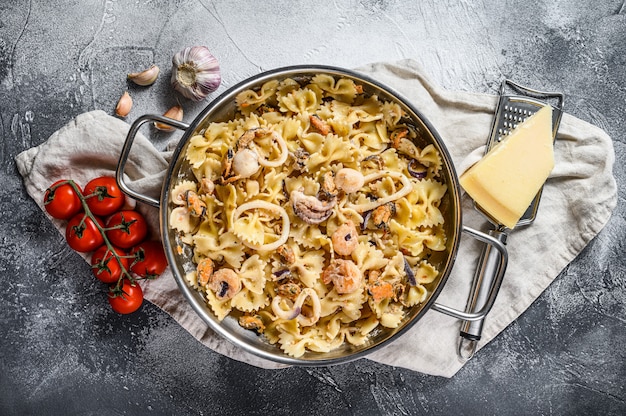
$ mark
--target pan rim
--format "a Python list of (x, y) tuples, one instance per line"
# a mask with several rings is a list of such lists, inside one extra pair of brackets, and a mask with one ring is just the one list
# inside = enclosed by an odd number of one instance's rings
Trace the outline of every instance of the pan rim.
[[(459, 180), (452, 159), (440, 135), (428, 119), (405, 97), (397, 91), (364, 74), (357, 71), (329, 65), (293, 65), (273, 69), (254, 75), (232, 86), (208, 104), (189, 125), (173, 152), (162, 187), (160, 202), (160, 225), (163, 244), (173, 275), (179, 288), (194, 311), (210, 329), (236, 346), (258, 357), (282, 364), (297, 366), (325, 366), (346, 363), (363, 357), (388, 345), (411, 329), (431, 308), (445, 285), (455, 263), (462, 227), (462, 222)], [(306, 358), (289, 356), (277, 347), (273, 345), (280, 354), (275, 354), (247, 342), (243, 342), (214, 317), (207, 314), (207, 306), (205, 302), (200, 303), (194, 289), (188, 285), (184, 277), (176, 266), (177, 261), (173, 247), (168, 236), (169, 230), (168, 205), (170, 194), (170, 184), (176, 172), (176, 167), (180, 164), (182, 151), (198, 127), (205, 123), (208, 117), (244, 89), (282, 76), (314, 73), (325, 73), (337, 76), (345, 76), (364, 81), (389, 95), (409, 109), (427, 129), (440, 153), (448, 179), (446, 183), (452, 204), (454, 225), (447, 256), (446, 267), (440, 271), (441, 275), (439, 282), (419, 312), (388, 337), (377, 343), (366, 346), (355, 352), (338, 357), (325, 358), (326, 353), (314, 353)]]

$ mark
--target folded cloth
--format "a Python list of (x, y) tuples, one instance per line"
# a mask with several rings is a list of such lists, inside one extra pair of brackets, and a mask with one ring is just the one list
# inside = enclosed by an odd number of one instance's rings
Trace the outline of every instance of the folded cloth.
[[(485, 323), (479, 349), (491, 340), (524, 311), (577, 255), (607, 222), (616, 204), (616, 185), (612, 172), (614, 157), (611, 139), (600, 128), (564, 113), (555, 146), (555, 166), (544, 188), (538, 216), (533, 225), (513, 232), (508, 241), (509, 263), (499, 295)], [(498, 98), (493, 95), (446, 91), (430, 81), (416, 61), (406, 60), (401, 62), (372, 64), (358, 70), (399, 92), (427, 118), (439, 133), (448, 149), (459, 174), (482, 156)], [(96, 176), (113, 175), (130, 125), (101, 111), (94, 111), (80, 115), (42, 144), (21, 153), (15, 159), (28, 193), (43, 210), (43, 192), (56, 180), (70, 178), (83, 185)], [(379, 362), (429, 374), (451, 377), (463, 366), (457, 355), (460, 324), (458, 320), (431, 310), (404, 335), (366, 358)], [(262, 368), (279, 368), (284, 366), (254, 356), (233, 345), (210, 330), (186, 302), (168, 269), (159, 279), (141, 282), (145, 298), (166, 312), (203, 344), (224, 355)], [(136, 138), (125, 173), (130, 186), (138, 192), (155, 196), (160, 190), (172, 153), (159, 151), (140, 133)], [(468, 237), (463, 237), (454, 268), (437, 302), (464, 310), (472, 278), (482, 244)], [(483, 217), (474, 210), (468, 196), (463, 196), (463, 224), (485, 231), (489, 229)], [(158, 210), (139, 204), (138, 208), (148, 218), (153, 238), (158, 238)], [(60, 231), (64, 231), (65, 222), (51, 219)]]

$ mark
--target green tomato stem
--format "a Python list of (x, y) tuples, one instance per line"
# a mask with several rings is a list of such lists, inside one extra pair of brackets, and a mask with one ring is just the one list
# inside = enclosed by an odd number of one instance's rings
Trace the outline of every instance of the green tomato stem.
[[(133, 285), (136, 280), (124, 266), (121, 261), (122, 257), (118, 255), (114, 249), (114, 247), (106, 235), (107, 228), (102, 227), (97, 221), (95, 216), (91, 211), (86, 201), (87, 197), (83, 196), (79, 188), (73, 180), (67, 180), (57, 186), (60, 186), (67, 183), (74, 189), (80, 200), (86, 216), (90, 218), (100, 233), (109, 252), (114, 256), (120, 267), (122, 272), (115, 286), (110, 289), (110, 291), (118, 295), (123, 292), (122, 289), (123, 279), (127, 278)], [(119, 227), (113, 227), (110, 229), (117, 228), (121, 228)], [(83, 221), (84, 223), (84, 216)]]

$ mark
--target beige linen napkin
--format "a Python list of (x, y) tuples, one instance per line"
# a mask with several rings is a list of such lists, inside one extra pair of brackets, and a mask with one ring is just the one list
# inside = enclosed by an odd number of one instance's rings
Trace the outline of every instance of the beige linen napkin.
[[(601, 129), (565, 113), (555, 146), (556, 165), (544, 188), (539, 214), (533, 226), (513, 231), (508, 241), (509, 264), (498, 298), (486, 321), (479, 348), (485, 345), (523, 312), (576, 256), (607, 222), (616, 203), (616, 185), (612, 173), (614, 156), (611, 139)], [(450, 152), (459, 174), (482, 155), (491, 124), (497, 98), (492, 95), (447, 91), (429, 81), (416, 61), (406, 60), (392, 64), (372, 64), (358, 70), (401, 93), (430, 121), (440, 134)], [(43, 210), (42, 195), (50, 184), (61, 178), (71, 178), (82, 184), (99, 175), (113, 175), (129, 125), (100, 111), (94, 111), (81, 115), (55, 133), (44, 143), (19, 154), (16, 158), (18, 168), (28, 192)], [(463, 366), (456, 353), (459, 337), (460, 321), (431, 310), (409, 331), (396, 341), (367, 357), (372, 360), (430, 374), (451, 377)], [(168, 269), (158, 280), (142, 282), (145, 298), (164, 310), (203, 344), (224, 355), (264, 368), (278, 368), (283, 366), (248, 354), (212, 332), (186, 303)], [(133, 147), (126, 171), (131, 186), (140, 192), (158, 194), (171, 154), (159, 152), (145, 137), (138, 135)], [(452, 274), (437, 301), (464, 310), (481, 245), (470, 237), (463, 237)], [(486, 221), (472, 209), (471, 201), (464, 195), (463, 206), (463, 221), (465, 225), (484, 231), (489, 230)], [(148, 217), (154, 238), (158, 238), (158, 213), (156, 209), (139, 204), (138, 208)], [(64, 222), (52, 220), (59, 230), (63, 232)]]

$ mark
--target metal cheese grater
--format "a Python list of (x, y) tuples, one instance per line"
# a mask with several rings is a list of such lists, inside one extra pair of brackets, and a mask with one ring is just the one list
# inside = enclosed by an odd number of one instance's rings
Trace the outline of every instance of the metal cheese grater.
[[(553, 126), (552, 133), (555, 140), (562, 115), (564, 97), (562, 93), (536, 91), (517, 84), (509, 80), (504, 80), (500, 87), (499, 98), (489, 138), (487, 144), (487, 152), (513, 130), (518, 125), (545, 105), (551, 105), (553, 109)], [(499, 257), (489, 245), (485, 245), (481, 254), (472, 284), (470, 295), (466, 308), (466, 312), (473, 312), (482, 308), (490, 294), (489, 288), (498, 268)], [(484, 319), (475, 321), (463, 321), (461, 328), (458, 354), (462, 359), (467, 360), (471, 358), (475, 352), (477, 343), (480, 340)], [(475, 208), (488, 219), (494, 228), (487, 233), (506, 245), (511, 230), (501, 224), (475, 203)], [(515, 227), (527, 226), (533, 223), (537, 213), (543, 187), (538, 193)], [(491, 290), (499, 290), (498, 287)]]

